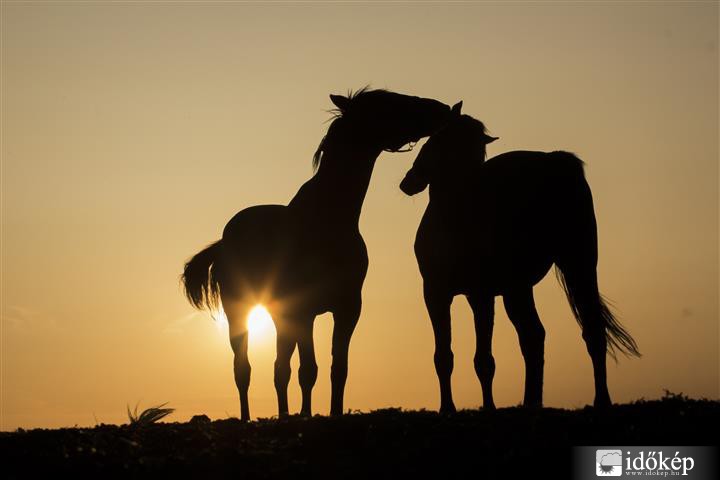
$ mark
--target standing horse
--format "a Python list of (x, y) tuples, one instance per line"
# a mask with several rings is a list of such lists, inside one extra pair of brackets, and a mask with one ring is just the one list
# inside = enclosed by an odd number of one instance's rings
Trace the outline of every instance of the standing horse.
[(591, 192), (584, 176), (582, 161), (570, 153), (517, 151), (502, 154), (485, 162), (487, 144), (497, 139), (487, 135), (484, 124), (463, 114), (426, 142), (400, 186), (404, 194), (415, 195), (430, 185), (430, 200), (416, 235), (415, 252), (424, 284), (424, 297), (435, 335), (434, 361), (441, 389), (441, 411), (454, 412), (450, 381), (453, 365), (451, 342), (450, 307), (454, 295), (465, 295), (473, 311), (476, 333), (475, 370), (482, 387), (484, 408), (493, 409), (492, 383), (495, 367), (491, 346), (494, 317), (494, 297), (501, 294), (508, 315), (517, 332), (526, 368), (524, 402), (525, 406), (542, 406), (542, 395), (545, 333), (534, 304), (533, 288), (547, 273), (553, 264), (584, 338), (594, 369), (595, 393), (594, 406), (603, 407), (611, 404), (606, 377), (606, 351), (614, 357), (616, 350), (639, 357), (636, 342), (611, 313), (599, 292), (596, 271), (598, 256), (597, 231)]
[(382, 151), (398, 151), (405, 145), (436, 132), (447, 123), (452, 114), (450, 107), (437, 101), (380, 90), (363, 90), (347, 96), (331, 95), (336, 117), (329, 127), (314, 156), (315, 175), (302, 186), (289, 205), (263, 205), (246, 208), (235, 215), (224, 228), (222, 239), (195, 255), (185, 266), (182, 278), (187, 298), (197, 308), (217, 309), (219, 300), (228, 319), (231, 345), (234, 353), (234, 375), (240, 398), (242, 420), (249, 420), (248, 390), (251, 370), (247, 354), (248, 338), (246, 319), (249, 311), (257, 303), (263, 303), (272, 315), (277, 331), (277, 355), (274, 368), (274, 379), (280, 417), (288, 414), (287, 389), (291, 373), (290, 360), (297, 344), (300, 358), (299, 378), (302, 394), (301, 414), (311, 415), (311, 392), (318, 375), (313, 342), (313, 324), (316, 316), (328, 311), (333, 313), (331, 384), (331, 414), (337, 415), (343, 412), (343, 395), (347, 375), (349, 343), (361, 311), (361, 290), (368, 267), (367, 249), (357, 225), (376, 159)]

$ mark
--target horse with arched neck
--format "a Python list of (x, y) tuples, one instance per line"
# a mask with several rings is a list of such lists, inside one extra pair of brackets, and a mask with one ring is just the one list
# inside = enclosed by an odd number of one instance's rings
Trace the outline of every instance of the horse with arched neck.
[(545, 331), (535, 308), (532, 288), (547, 274), (553, 263), (583, 335), (594, 369), (595, 405), (601, 408), (611, 404), (607, 383), (606, 352), (614, 355), (615, 351), (640, 356), (635, 341), (610, 311), (599, 292), (596, 268), (598, 260), (597, 228), (591, 191), (584, 174), (582, 161), (570, 153), (517, 151), (504, 153), (486, 161), (486, 145), (497, 139), (488, 135), (482, 122), (462, 114), (427, 141), (400, 185), (401, 190), (411, 196), (430, 186), (430, 200), (416, 235), (415, 253), (423, 280), (424, 297), (435, 335), (435, 364), (441, 391), (441, 411), (454, 411), (450, 380), (454, 362), (451, 346), (450, 308), (454, 295), (465, 295), (473, 311), (476, 333), (475, 370), (482, 386), (484, 407), (494, 408), (492, 389), (495, 365), (491, 347), (495, 296), (502, 296), (507, 314), (516, 328), (526, 368), (524, 405), (542, 406)]
[(263, 205), (246, 208), (235, 215), (225, 226), (221, 239), (196, 255), (186, 264), (182, 278), (187, 298), (197, 308), (216, 309), (221, 303), (229, 322), (230, 341), (234, 354), (235, 381), (239, 392), (242, 420), (250, 419), (248, 396), (251, 369), (248, 357), (248, 334), (246, 320), (249, 310), (258, 303), (264, 304), (273, 317), (277, 333), (277, 354), (274, 370), (274, 380), (280, 416), (288, 414), (287, 388), (291, 374), (290, 359), (297, 345), (300, 359), (298, 375), (302, 393), (301, 414), (311, 415), (311, 392), (318, 375), (313, 342), (313, 324), (316, 316), (326, 312), (333, 313), (331, 384), (331, 414), (342, 414), (350, 340), (360, 315), (362, 302), (361, 292), (368, 266), (367, 250), (357, 225), (376, 159), (384, 151), (399, 151), (403, 146), (435, 133), (459, 112), (438, 101), (381, 90), (363, 89), (347, 96), (331, 95), (335, 117), (312, 160), (317, 172), (300, 189), (288, 205)]

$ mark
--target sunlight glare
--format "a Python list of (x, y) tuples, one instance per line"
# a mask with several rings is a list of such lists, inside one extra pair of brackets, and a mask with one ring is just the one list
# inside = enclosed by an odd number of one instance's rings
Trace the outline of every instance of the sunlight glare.
[(248, 316), (247, 323), (249, 338), (253, 341), (259, 341), (265, 339), (272, 330), (274, 326), (272, 318), (270, 314), (264, 306), (260, 305), (256, 305), (250, 312)]
[(228, 334), (229, 328), (229, 323), (224, 311), (221, 308), (219, 311), (214, 313), (212, 316), (216, 328), (217, 328), (218, 332), (224, 335)]

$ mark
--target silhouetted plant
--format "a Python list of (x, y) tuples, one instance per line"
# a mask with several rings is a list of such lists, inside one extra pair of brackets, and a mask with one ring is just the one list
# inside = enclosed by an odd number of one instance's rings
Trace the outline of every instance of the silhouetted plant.
[(664, 393), (662, 400), (667, 401), (675, 401), (686, 402), (690, 399), (682, 392), (678, 393), (675, 393), (667, 389), (663, 389)]
[(167, 404), (167, 402), (157, 406), (147, 408), (138, 414), (138, 405), (131, 411), (128, 404), (127, 411), (129, 420), (131, 426), (144, 426), (152, 424), (173, 413), (176, 409), (172, 408), (164, 408)]

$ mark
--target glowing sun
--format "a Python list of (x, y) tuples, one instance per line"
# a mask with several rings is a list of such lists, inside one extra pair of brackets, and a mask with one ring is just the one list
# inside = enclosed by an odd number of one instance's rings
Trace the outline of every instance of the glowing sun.
[(257, 305), (249, 312), (247, 320), (247, 324), (249, 335), (253, 340), (259, 340), (265, 338), (273, 330), (274, 326), (272, 318), (269, 312), (261, 305)]

